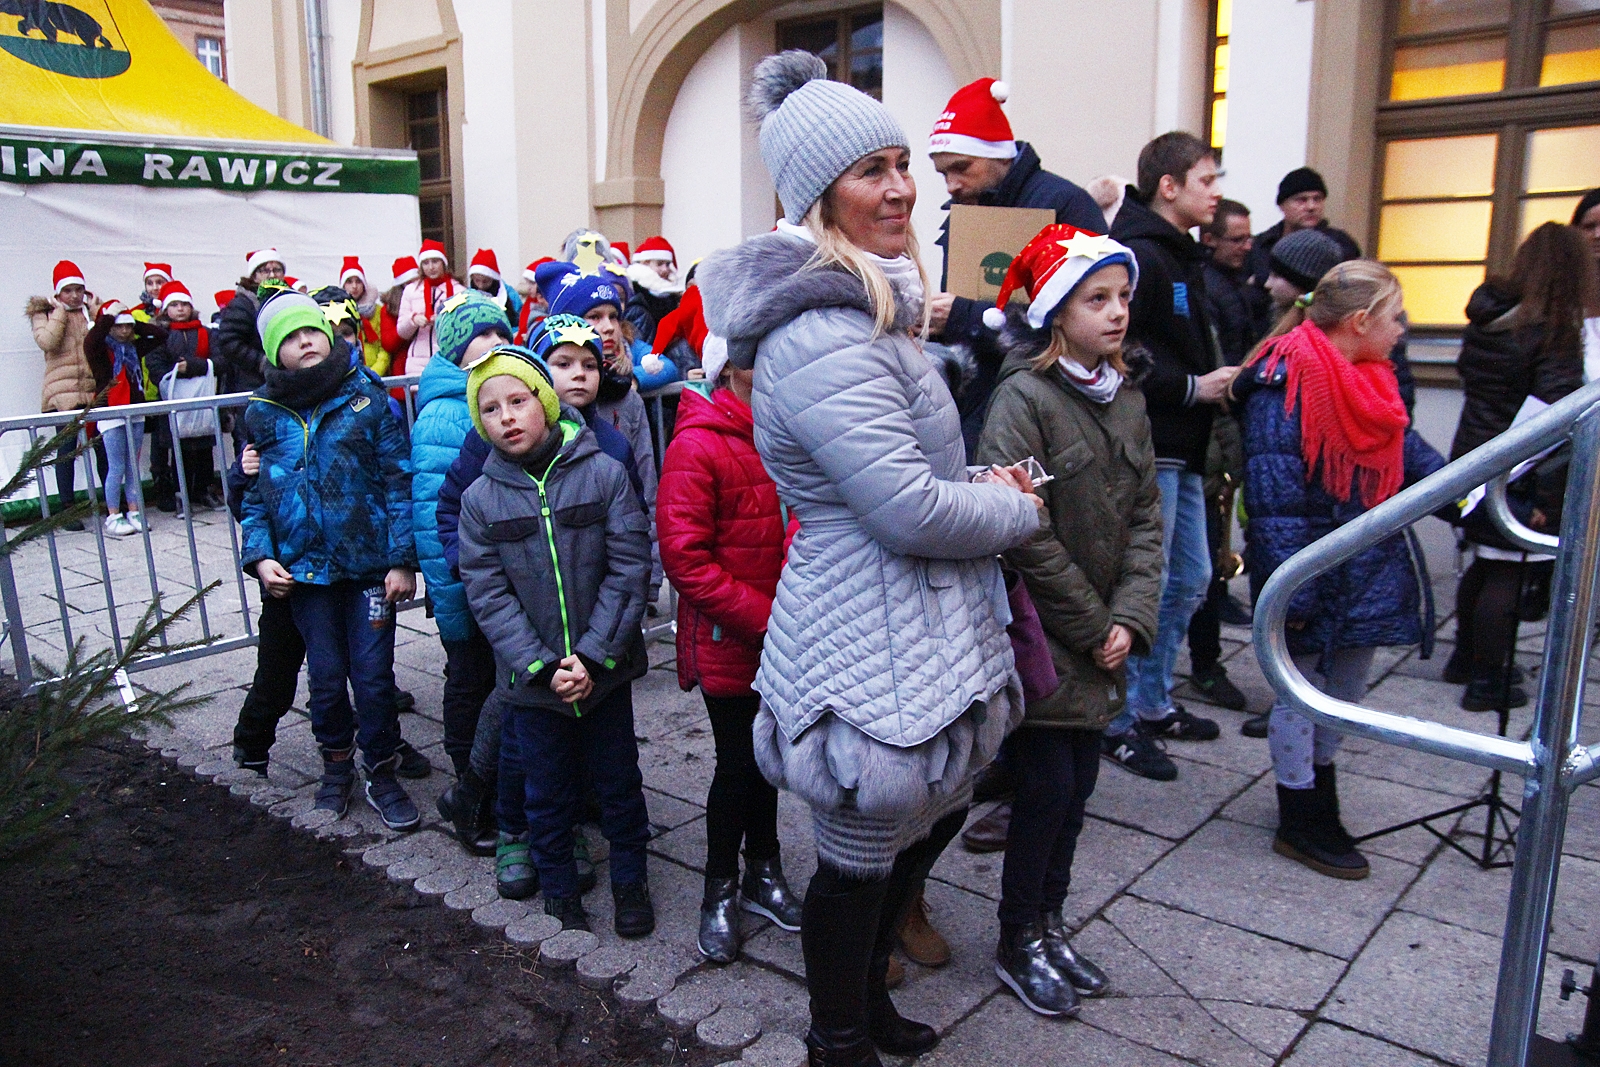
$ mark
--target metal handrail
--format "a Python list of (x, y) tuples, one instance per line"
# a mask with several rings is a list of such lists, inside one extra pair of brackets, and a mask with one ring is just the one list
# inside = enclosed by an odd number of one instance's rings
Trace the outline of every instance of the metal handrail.
[[(1539, 996), (1570, 790), (1600, 774), (1600, 747), (1586, 748), (1577, 741), (1600, 559), (1600, 388), (1600, 381), (1581, 389), (1316, 542), (1283, 563), (1267, 581), (1255, 607), (1254, 642), (1261, 668), (1280, 699), (1297, 711), (1334, 730), (1523, 776), (1525, 786), (1489, 1049), (1489, 1067), (1523, 1067), (1537, 1023)], [(1487, 735), (1341, 701), (1319, 692), (1299, 671), (1288, 654), (1286, 627), (1291, 598), (1309, 581), (1490, 481), (1490, 517), (1513, 541), (1539, 552), (1570, 546), (1558, 554), (1537, 710), (1528, 742)], [(1560, 538), (1539, 534), (1515, 522), (1506, 506), (1503, 476), (1518, 463), (1570, 438), (1572, 455)]]
[(1533, 530), (1519, 521), (1511, 511), (1507, 495), (1507, 474), (1502, 474), (1487, 485), (1484, 503), (1492, 523), (1501, 534), (1519, 550), (1542, 555), (1552, 553), (1559, 547), (1559, 537)]

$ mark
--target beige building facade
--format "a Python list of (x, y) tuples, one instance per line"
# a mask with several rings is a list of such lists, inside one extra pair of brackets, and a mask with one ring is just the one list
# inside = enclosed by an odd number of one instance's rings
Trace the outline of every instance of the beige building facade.
[[(1223, 145), (1226, 193), (1248, 204), (1258, 231), (1279, 218), (1273, 202), (1278, 178), (1301, 163), (1317, 167), (1330, 185), (1329, 218), (1403, 271), (1424, 325), (1453, 326), (1452, 311), (1489, 266), (1506, 262), (1529, 219), (1553, 212), (1600, 176), (1600, 0), (926, 0), (415, 0), (227, 0), (229, 83), (257, 103), (345, 144), (416, 148), (423, 168), (422, 230), (445, 241), (459, 267), (476, 247), (494, 247), (506, 271), (556, 250), (567, 232), (587, 224), (627, 243), (664, 232), (683, 263), (773, 225), (776, 202), (740, 104), (754, 62), (787, 42), (820, 51), (841, 77), (879, 95), (909, 131), (921, 194), (915, 220), (926, 248), (942, 220), (943, 188), (920, 146), (952, 90), (985, 74), (1011, 83), (1007, 111), (1018, 137), (1032, 142), (1047, 167), (1082, 184), (1101, 174), (1133, 176), (1138, 149), (1155, 134), (1182, 127)], [(1536, 163), (1549, 180), (1529, 184)]]

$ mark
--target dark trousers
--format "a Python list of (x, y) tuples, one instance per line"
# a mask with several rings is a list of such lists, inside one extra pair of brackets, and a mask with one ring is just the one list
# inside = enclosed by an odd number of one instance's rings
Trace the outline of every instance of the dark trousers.
[(241, 707), (232, 742), (252, 761), (266, 759), (274, 741), (278, 723), (293, 705), (300, 670), (306, 656), (306, 646), (295, 623), (290, 598), (273, 598), (263, 590), (261, 610), (257, 625), (258, 646), (256, 669), (250, 689)]
[(865, 1026), (868, 996), (874, 991), (881, 992), (899, 924), (915, 894), (950, 841), (962, 828), (969, 810), (964, 807), (935, 822), (928, 837), (900, 852), (889, 875), (875, 879), (856, 878), (821, 860), (809, 884), (803, 906), (801, 938), (810, 998), (813, 1031), (842, 1033)]
[(739, 875), (738, 853), (742, 842), (748, 862), (762, 862), (779, 854), (776, 823), (778, 798), (776, 788), (766, 781), (755, 760), (752, 727), (761, 702), (759, 694), (751, 693), (743, 696), (719, 697), (703, 694), (713, 732), (717, 763), (708, 794), (706, 814), (706, 878), (733, 878)]
[(1206, 673), (1219, 662), (1222, 651), (1220, 640), (1221, 628), (1220, 611), (1228, 595), (1228, 583), (1217, 574), (1215, 562), (1223, 548), (1222, 541), (1226, 526), (1222, 500), (1207, 499), (1206, 518), (1208, 544), (1213, 564), (1213, 576), (1204, 601), (1191, 618), (1188, 633), (1192, 673)]
[(468, 619), (469, 634), (463, 641), (441, 640), (446, 656), (442, 701), (443, 747), (459, 777), (468, 768), (479, 719), (485, 703), (495, 686), (495, 665), (493, 649), (475, 623)]
[(645, 848), (650, 834), (635, 736), (631, 685), (623, 685), (596, 703), (584, 702), (581, 716), (544, 707), (512, 706), (502, 737), (501, 779), (507, 775), (507, 750), (520, 764), (525, 787), (525, 810), (532, 852), (544, 891), (548, 896), (567, 897), (577, 896), (577, 876), (573, 851), (573, 826), (578, 822), (581, 779), (579, 766), (586, 766), (601, 803), (601, 829), (609, 843), (612, 886), (642, 882), (646, 876)]
[(205, 507), (209, 505), (213, 481), (216, 477), (213, 462), (214, 439), (210, 437), (180, 439), (179, 446), (183, 468), (183, 479), (191, 504), (195, 507)]
[(152, 485), (151, 502), (159, 508), (170, 510), (174, 507), (177, 496), (176, 470), (173, 452), (170, 419), (166, 416), (152, 416), (146, 419), (147, 437), (151, 440), (150, 461)]
[(1525, 564), (1519, 561), (1479, 558), (1474, 560), (1460, 580), (1457, 596), (1457, 657), (1471, 662), (1474, 678), (1499, 680), (1502, 676), (1517, 627), (1519, 603), (1524, 577), (1532, 584), (1539, 569), (1553, 570), (1553, 563), (1548, 561)]
[[(340, 581), (329, 585), (297, 584), (289, 598), (295, 623), (305, 642), (310, 694), (309, 705), (314, 737), (325, 751), (344, 751), (355, 745), (362, 751), (364, 765), (369, 769), (392, 757), (400, 738), (396, 707), (393, 662), (395, 630), (394, 606), (385, 602), (383, 580)], [(347, 683), (356, 696), (353, 714), (346, 688)]]
[[(56, 513), (70, 506), (76, 501), (76, 468), (81, 458), (73, 455), (78, 445), (75, 439), (63, 443), (58, 449), (53, 464), (57, 488)], [(103, 443), (97, 435), (93, 440), (92, 447), (102, 484), (108, 469), (108, 465)], [(93, 485), (87, 487), (93, 496)]]
[(1100, 731), (1024, 727), (1011, 747), (1012, 767), (1016, 781), (1010, 828), (1004, 858), (999, 915), (1002, 924), (1025, 924), (1062, 905), (1067, 895), (1076, 845), (1084, 824), (1086, 804), (1095, 788), (1100, 761)]

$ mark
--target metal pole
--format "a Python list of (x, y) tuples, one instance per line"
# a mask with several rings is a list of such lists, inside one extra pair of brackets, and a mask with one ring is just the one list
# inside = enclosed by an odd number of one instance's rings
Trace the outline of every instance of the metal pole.
[(1573, 447), (1560, 543), (1573, 547), (1558, 557), (1537, 712), (1530, 739), (1535, 764), (1525, 786), (1490, 1039), (1488, 1067), (1524, 1067), (1536, 1027), (1550, 918), (1556, 889), (1569, 797), (1562, 775), (1576, 740), (1576, 725), (1583, 696), (1589, 636), (1592, 629), (1600, 559), (1593, 547), (1600, 542), (1600, 407), (1592, 407), (1579, 418), (1572, 433)]

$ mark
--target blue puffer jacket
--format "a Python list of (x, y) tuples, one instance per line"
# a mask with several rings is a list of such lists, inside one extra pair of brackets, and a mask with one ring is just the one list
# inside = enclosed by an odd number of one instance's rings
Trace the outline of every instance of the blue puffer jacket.
[(250, 574), (261, 559), (275, 559), (299, 582), (321, 585), (380, 577), (393, 567), (415, 567), (411, 509), (411, 468), (403, 427), (390, 413), (387, 393), (367, 373), (351, 369), (333, 395), (304, 414), (258, 395), (253, 396), (245, 411), (247, 435), (261, 454), (261, 473), (245, 491), (242, 565)]
[[(1278, 566), (1300, 550), (1367, 511), (1356, 491), (1342, 504), (1323, 488), (1320, 475), (1310, 481), (1303, 457), (1300, 412), (1285, 412), (1287, 358), (1268, 374), (1265, 359), (1245, 368), (1234, 384), (1246, 456), (1245, 503), (1248, 516), (1246, 562), (1255, 596)], [(1333, 649), (1417, 644), (1423, 640), (1424, 593), (1417, 575), (1426, 571), (1413, 556), (1407, 537), (1397, 533), (1302, 587), (1290, 603), (1288, 641), (1292, 654), (1315, 654)], [(1407, 486), (1445, 466), (1445, 459), (1412, 429), (1406, 429), (1404, 443), (1404, 481)]]
[(423, 368), (416, 401), (420, 409), (412, 431), (411, 458), (413, 473), (411, 499), (417, 554), (442, 641), (466, 641), (471, 625), (464, 589), (446, 561), (437, 526), (436, 511), (440, 490), (473, 425), (466, 401), (467, 372), (443, 356), (435, 354)]

